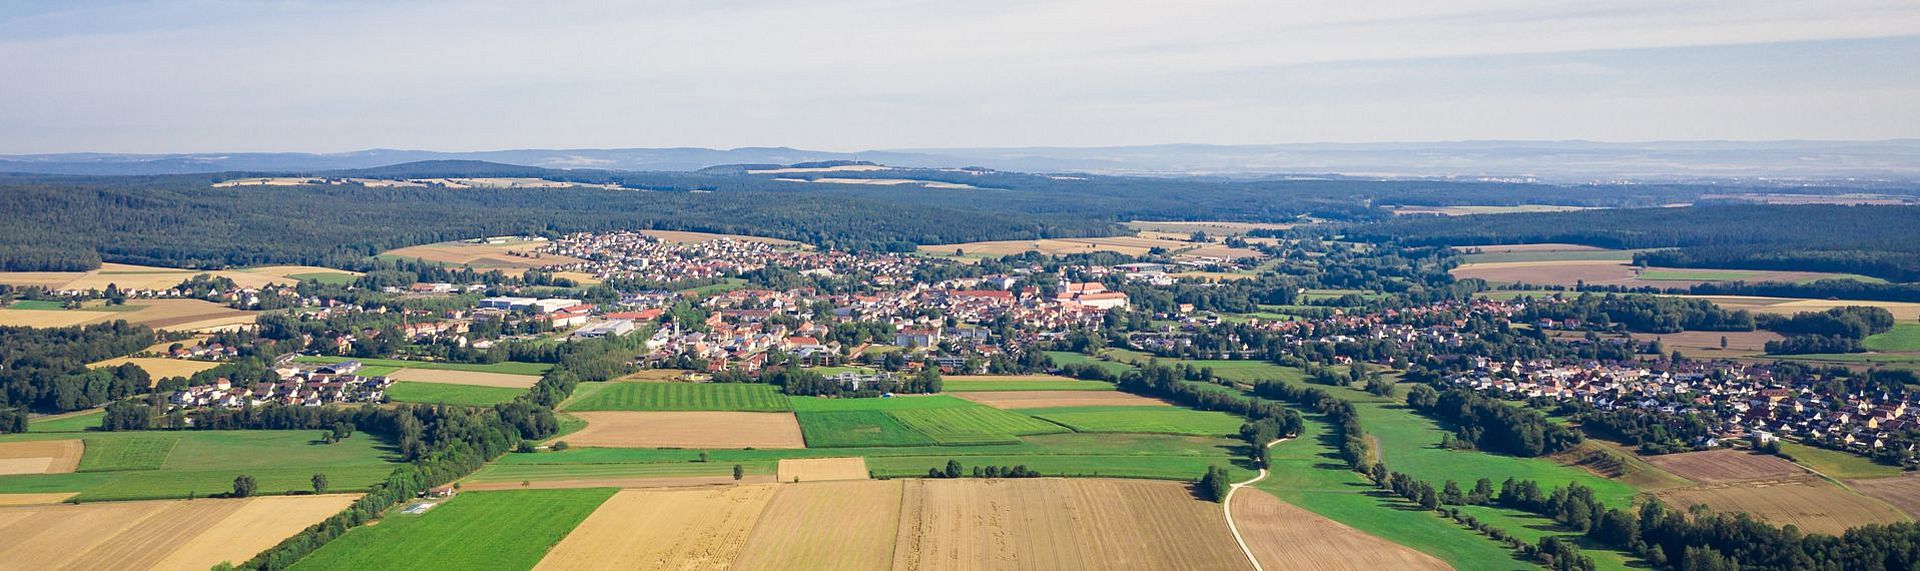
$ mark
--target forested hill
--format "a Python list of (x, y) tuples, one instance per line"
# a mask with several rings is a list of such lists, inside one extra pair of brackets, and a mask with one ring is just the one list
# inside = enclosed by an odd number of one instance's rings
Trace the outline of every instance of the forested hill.
[[(1622, 206), (1669, 203), (1730, 190), (1725, 187), (1672, 185), (1572, 186), (1486, 182), (1324, 180), (1235, 181), (1222, 179), (1039, 175), (974, 168), (751, 174), (743, 167), (690, 173), (547, 169), (476, 161), (429, 161), (353, 170), (294, 173), (227, 173), (144, 176), (0, 175), (0, 270), (77, 270), (106, 261), (202, 268), (275, 263), (348, 266), (369, 255), (400, 246), (504, 234), (537, 234), (614, 229), (675, 229), (771, 236), (836, 248), (905, 251), (922, 244), (1119, 234), (1118, 221), (1147, 220), (1293, 221), (1302, 216), (1351, 222), (1386, 219), (1391, 205), (1491, 205), (1544, 204)], [(357, 184), (214, 187), (216, 182), (250, 176), (321, 176), (337, 183), (349, 178), (529, 177), (620, 187), (477, 189), (368, 187)], [(1407, 228), (1470, 228), (1485, 217), (1471, 223), (1407, 221)], [(853, 184), (864, 178), (896, 179), (885, 184)], [(1403, 226), (1390, 222), (1381, 235)]]
[(1352, 228), (1348, 236), (1360, 239), (1422, 245), (1471, 245), (1562, 242), (1623, 249), (1676, 248), (1641, 255), (1649, 265), (1690, 267), (1766, 269), (1847, 272), (1905, 282), (1920, 281), (1920, 242), (1913, 230), (1920, 227), (1920, 206), (1748, 205), (1704, 205), (1692, 207), (1597, 210), (1569, 212), (1486, 215), (1461, 218), (1408, 218)]

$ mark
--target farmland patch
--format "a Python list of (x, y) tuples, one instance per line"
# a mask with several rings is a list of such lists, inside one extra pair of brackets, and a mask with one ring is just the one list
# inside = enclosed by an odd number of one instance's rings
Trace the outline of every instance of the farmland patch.
[(581, 446), (709, 448), (802, 448), (806, 446), (799, 426), (792, 413), (681, 411), (605, 411), (601, 412), (572, 412), (588, 422), (587, 427), (565, 438), (570, 444)]
[(1330, 570), (1345, 569), (1360, 571), (1383, 569), (1453, 569), (1449, 565), (1429, 555), (1381, 539), (1287, 503), (1266, 492), (1244, 488), (1233, 495), (1233, 515), (1235, 523), (1255, 556), (1265, 568)]
[(1081, 406), (1022, 410), (1025, 414), (1068, 427), (1078, 432), (1154, 433), (1205, 436), (1229, 436), (1237, 434), (1245, 419), (1229, 413), (1160, 406)]
[(591, 489), (464, 492), (419, 515), (393, 514), (381, 520), (378, 525), (356, 527), (296, 563), (291, 569), (527, 569), (539, 562), (550, 549), (614, 494), (613, 489)]
[(779, 481), (788, 483), (845, 480), (864, 480), (870, 478), (864, 458), (852, 457), (850, 458), (827, 458), (783, 459), (778, 462), (777, 477)]
[(1170, 407), (1170, 403), (1163, 400), (1116, 391), (1093, 392), (1083, 391), (989, 391), (964, 393), (955, 396), (1000, 409), (1014, 409), (1099, 406)]
[(474, 371), (464, 371), (424, 368), (402, 368), (389, 375), (395, 380), (422, 383), (435, 383), (467, 385), (518, 389), (523, 390), (531, 388), (540, 378), (536, 375), (514, 374)]
[(1839, 534), (1850, 528), (1868, 524), (1910, 521), (1906, 515), (1885, 503), (1848, 490), (1813, 476), (1714, 484), (1660, 491), (1655, 495), (1680, 510), (1699, 503), (1719, 512), (1744, 512), (1775, 525), (1796, 525), (1803, 531), (1811, 533)]
[(355, 496), (331, 495), (223, 500), (118, 502), (97, 504), (0, 507), (0, 536), (14, 540), (0, 543), (0, 561), (27, 562), (38, 568), (111, 569), (205, 569), (224, 561), (241, 562), (350, 504)]
[(932, 439), (905, 426), (884, 411), (868, 410), (864, 411), (809, 411), (795, 413), (809, 448), (844, 447), (903, 446), (922, 446), (935, 444)]
[(1805, 469), (1781, 457), (1734, 450), (1711, 450), (1707, 451), (1658, 455), (1646, 457), (1648, 462), (1678, 476), (1704, 484), (1712, 484), (1753, 480), (1786, 478), (1807, 474)]
[(599, 390), (572, 401), (565, 408), (570, 411), (754, 411), (771, 412), (793, 410), (787, 398), (773, 385), (737, 383), (667, 383), (618, 382), (608, 384)]
[(83, 442), (77, 439), (0, 442), (0, 475), (23, 474), (47, 474), (70, 473), (78, 468), (85, 448)]
[(807, 483), (782, 486), (767, 506), (735, 561), (735, 569), (884, 569), (891, 565), (901, 505), (902, 481), (850, 481)]
[(1217, 505), (1195, 499), (1186, 484), (1167, 482), (1066, 479), (1023, 479), (1003, 480), (959, 479), (951, 480), (906, 480), (893, 566), (895, 570), (999, 568), (1013, 566), (1041, 569), (1177, 568), (1208, 569), (1244, 569), (1250, 567), (1230, 535)]
[(542, 559), (535, 569), (630, 569), (637, 568), (730, 569), (776, 489), (771, 484), (719, 488), (620, 491), (605, 502)]

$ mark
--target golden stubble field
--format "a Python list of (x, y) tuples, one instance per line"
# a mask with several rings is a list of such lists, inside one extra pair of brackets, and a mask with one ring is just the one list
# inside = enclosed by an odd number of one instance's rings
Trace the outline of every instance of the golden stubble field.
[(257, 288), (272, 284), (288, 285), (299, 281), (289, 276), (300, 274), (331, 273), (358, 275), (354, 272), (313, 266), (268, 266), (235, 270), (201, 270), (114, 263), (104, 263), (100, 268), (85, 272), (0, 272), (0, 284), (27, 286), (42, 286), (55, 290), (80, 289), (104, 289), (109, 283), (121, 289), (146, 290), (162, 290), (169, 289), (198, 274), (210, 274), (231, 279), (240, 287)]
[(1233, 540), (1218, 504), (1195, 499), (1189, 486), (1178, 482), (1042, 478), (1038, 479), (862, 480), (655, 490), (621, 490), (544, 557), (540, 569), (632, 568), (641, 569), (1034, 569), (1057, 570), (1153, 569), (1249, 569), (1251, 565)]
[(864, 480), (870, 477), (864, 458), (858, 457), (839, 458), (781, 459), (777, 465), (777, 481), (788, 483), (851, 480)]
[(18, 441), (0, 443), (0, 475), (72, 473), (76, 470), (85, 450), (84, 441), (77, 439), (62, 439), (60, 440)]
[(805, 448), (805, 442), (793, 413), (684, 411), (582, 411), (568, 413), (587, 421), (587, 427), (565, 438), (571, 446), (648, 448)]
[(1317, 571), (1353, 570), (1358, 571), (1417, 569), (1430, 570), (1453, 569), (1450, 565), (1429, 555), (1373, 536), (1287, 503), (1266, 492), (1244, 487), (1233, 496), (1234, 520), (1249, 548), (1266, 569)]
[(251, 324), (256, 320), (258, 312), (234, 309), (224, 305), (195, 299), (140, 299), (127, 302), (127, 310), (106, 311), (90, 310), (40, 310), (0, 309), (0, 325), (39, 327), (62, 327), (122, 320), (159, 329), (186, 331), (214, 330)]
[(417, 259), (454, 265), (467, 265), (477, 268), (524, 269), (578, 263), (584, 261), (576, 258), (552, 254), (539, 254), (530, 252), (548, 242), (541, 241), (518, 241), (495, 244), (458, 241), (411, 246), (387, 251), (381, 255), (409, 259)]
[(282, 496), (230, 500), (218, 499), (118, 502), (0, 507), (0, 551), (0, 568), (31, 561), (26, 567), (49, 569), (157, 569), (202, 571), (223, 561), (240, 563), (310, 525), (342, 510), (358, 496), (350, 495)]
[(91, 368), (113, 367), (129, 363), (134, 364), (145, 370), (156, 384), (161, 379), (171, 377), (189, 377), (194, 374), (221, 365), (217, 362), (166, 358), (140, 357), (121, 357), (89, 364)]

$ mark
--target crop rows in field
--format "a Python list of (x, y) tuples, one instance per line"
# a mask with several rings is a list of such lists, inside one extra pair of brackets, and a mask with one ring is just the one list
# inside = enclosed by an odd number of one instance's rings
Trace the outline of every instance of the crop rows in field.
[(714, 411), (781, 412), (793, 410), (788, 398), (773, 385), (759, 384), (615, 382), (579, 397), (566, 406), (567, 410), (576, 411)]

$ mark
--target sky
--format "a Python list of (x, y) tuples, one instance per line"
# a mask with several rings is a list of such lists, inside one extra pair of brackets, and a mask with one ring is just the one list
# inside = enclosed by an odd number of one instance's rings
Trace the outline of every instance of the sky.
[(289, 151), (332, 152), (381, 147), (457, 151), (521, 148), (786, 146), (836, 151), (896, 148), (1490, 140), (1871, 140), (1920, 137), (1920, 3), (1913, 0), (1312, 1), (829, 1), (705, 0), (632, 2), (409, 0), (140, 2), (81, 0), (0, 3), (0, 153)]

